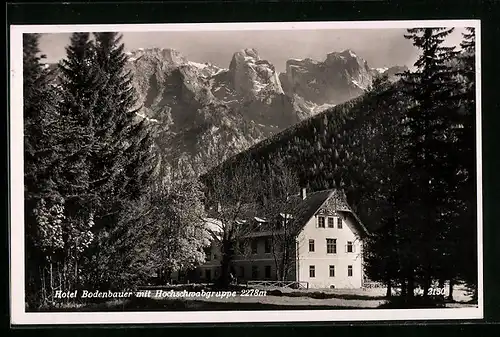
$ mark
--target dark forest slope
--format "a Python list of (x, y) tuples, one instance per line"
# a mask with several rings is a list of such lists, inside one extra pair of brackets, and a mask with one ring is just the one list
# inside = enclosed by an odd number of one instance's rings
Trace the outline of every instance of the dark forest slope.
[(409, 101), (398, 88), (400, 84), (377, 80), (372, 90), (362, 96), (332, 108), (299, 123), (255, 145), (247, 150), (232, 157), (203, 177), (208, 180), (220, 171), (233, 170), (241, 163), (248, 163), (248, 159), (260, 173), (273, 175), (272, 168), (274, 163), (281, 160), (297, 174), (300, 180), (300, 185), (314, 191), (336, 187), (344, 189), (349, 201), (355, 210), (363, 216), (363, 220), (368, 221), (380, 201), (372, 194), (376, 190), (373, 185), (382, 183), (390, 174), (390, 168), (385, 165), (397, 151), (397, 135), (401, 133), (400, 125), (402, 113), (409, 105)]

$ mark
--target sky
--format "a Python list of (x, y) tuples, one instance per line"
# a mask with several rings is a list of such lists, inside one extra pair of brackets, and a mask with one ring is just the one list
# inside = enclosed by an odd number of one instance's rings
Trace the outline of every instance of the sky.
[[(131, 50), (139, 48), (170, 48), (178, 50), (191, 61), (204, 63), (209, 62), (221, 67), (228, 68), (233, 54), (238, 51), (245, 48), (255, 48), (261, 58), (270, 61), (280, 73), (284, 71), (286, 60), (293, 58), (303, 59), (308, 57), (322, 62), (328, 53), (350, 49), (368, 62), (369, 66), (373, 68), (386, 67), (397, 65), (405, 65), (411, 68), (417, 57), (419, 51), (413, 46), (411, 41), (404, 38), (405, 29), (320, 29), (314, 30), (241, 31), (207, 31), (143, 32), (123, 32), (123, 40), (126, 50)], [(65, 56), (65, 47), (69, 42), (70, 33), (51, 33), (42, 35), (40, 42), (40, 49), (47, 57), (47, 62), (56, 62)], [(447, 39), (446, 44), (458, 47), (462, 37), (463, 28), (457, 28)]]

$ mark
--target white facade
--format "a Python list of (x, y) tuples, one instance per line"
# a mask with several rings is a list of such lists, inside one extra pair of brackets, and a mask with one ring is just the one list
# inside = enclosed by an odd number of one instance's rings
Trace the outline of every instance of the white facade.
[[(362, 246), (360, 238), (355, 234), (354, 227), (350, 220), (344, 219), (340, 215), (332, 216), (323, 216), (325, 223), (325, 227), (318, 227), (318, 222), (319, 216), (315, 215), (309, 220), (304, 228), (297, 238), (298, 250), (298, 260), (297, 258), (298, 270), (297, 281), (304, 281), (308, 282), (310, 288), (331, 288), (332, 286), (336, 288), (361, 288), (363, 279), (362, 252)], [(328, 251), (327, 240), (336, 240), (333, 246), (330, 241), (330, 251)], [(314, 247), (314, 251), (310, 251), (310, 242)], [(333, 228), (329, 227), (329, 222), (333, 224)], [(338, 221), (341, 221), (341, 229), (338, 225)]]

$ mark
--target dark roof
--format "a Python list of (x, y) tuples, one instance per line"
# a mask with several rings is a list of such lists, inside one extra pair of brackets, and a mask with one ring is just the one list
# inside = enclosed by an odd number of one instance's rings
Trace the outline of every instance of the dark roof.
[[(357, 216), (352, 210), (348, 204), (344, 193), (335, 189), (330, 189), (306, 193), (306, 198), (304, 199), (299, 195), (295, 195), (290, 197), (287, 209), (282, 212), (291, 214), (293, 219), (292, 223), (294, 228), (293, 231), (297, 234), (301, 231), (306, 224), (320, 209), (323, 205), (332, 203), (335, 210), (346, 217), (350, 218), (356, 226), (355, 230), (361, 235), (367, 235), (368, 231)], [(264, 218), (258, 212), (256, 207), (246, 206), (248, 207), (242, 207), (240, 220), (247, 220), (247, 224), (256, 223), (255, 217), (260, 218)], [(270, 229), (267, 227), (272, 225), (272, 224), (264, 224), (259, 227), (262, 230)], [(218, 217), (212, 210), (211, 214), (215, 217)]]
[(296, 230), (300, 232), (310, 218), (314, 216), (324, 204), (331, 204), (334, 209), (340, 214), (351, 219), (352, 223), (357, 227), (353, 229), (360, 235), (363, 236), (368, 235), (368, 231), (359, 218), (351, 208), (347, 202), (347, 199), (345, 195), (341, 190), (333, 189), (328, 189), (307, 194), (304, 200), (299, 196), (294, 196), (291, 200), (291, 206), (292, 214), (297, 214), (296, 221), (297, 226)]
[(293, 215), (294, 219), (293, 223), (297, 226), (296, 231), (300, 232), (307, 222), (318, 210), (332, 194), (333, 190), (325, 190), (321, 191), (306, 193), (306, 198), (302, 199), (300, 195), (294, 196), (290, 198), (290, 202), (288, 212)]
[(363, 224), (357, 215), (351, 210), (347, 211), (338, 211), (339, 213), (347, 218), (351, 219), (352, 223), (354, 223), (356, 227), (355, 229), (360, 236), (366, 236), (370, 234), (370, 233), (367, 229)]

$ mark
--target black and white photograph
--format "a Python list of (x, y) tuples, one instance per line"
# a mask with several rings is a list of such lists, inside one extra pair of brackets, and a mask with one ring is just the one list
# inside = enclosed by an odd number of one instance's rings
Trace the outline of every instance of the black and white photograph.
[(12, 324), (198, 323), (429, 320), (475, 319), (483, 317), (480, 68), (480, 22), (476, 20), (430, 20), (420, 21), (301, 22), (92, 25), (11, 25), (10, 119), (11, 221), (10, 230)]

